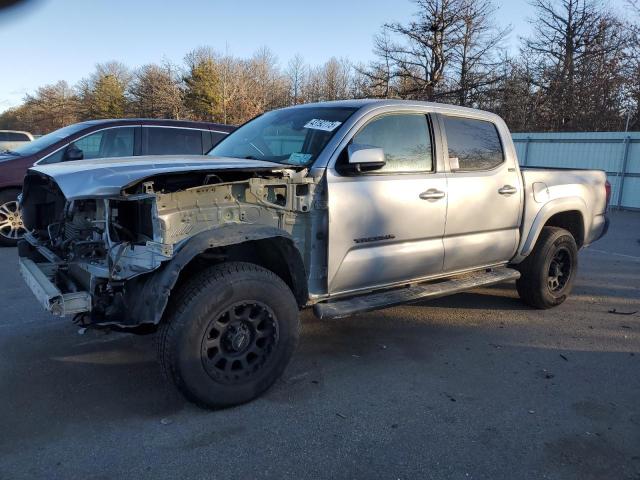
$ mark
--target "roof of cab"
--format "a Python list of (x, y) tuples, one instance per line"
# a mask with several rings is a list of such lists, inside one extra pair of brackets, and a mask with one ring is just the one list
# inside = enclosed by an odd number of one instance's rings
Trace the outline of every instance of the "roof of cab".
[(499, 119), (500, 117), (494, 113), (477, 109), (448, 104), (415, 100), (385, 99), (368, 99), (341, 100), (304, 104), (291, 108), (318, 107), (336, 107), (353, 108), (371, 110), (384, 107), (401, 106), (415, 106), (428, 107), (429, 109), (437, 112), (476, 116), (480, 115), (488, 119)]

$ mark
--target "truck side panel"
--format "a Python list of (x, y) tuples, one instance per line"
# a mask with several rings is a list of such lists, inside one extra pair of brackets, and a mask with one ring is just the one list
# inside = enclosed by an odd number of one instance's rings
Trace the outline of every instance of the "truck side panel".
[(606, 192), (605, 188), (606, 176), (605, 172), (590, 170), (569, 170), (531, 169), (523, 168), (522, 172), (525, 188), (525, 204), (523, 221), (521, 229), (522, 233), (522, 239), (513, 263), (519, 263), (531, 252), (539, 235), (541, 230), (549, 220), (556, 215), (571, 212), (582, 221), (581, 229), (583, 238), (575, 238), (579, 246), (586, 246), (599, 238), (605, 229), (606, 197)]

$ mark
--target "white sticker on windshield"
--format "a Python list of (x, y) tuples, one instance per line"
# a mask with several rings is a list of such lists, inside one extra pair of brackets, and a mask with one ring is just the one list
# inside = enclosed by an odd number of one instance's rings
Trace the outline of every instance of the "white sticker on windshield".
[(296, 165), (303, 165), (307, 163), (308, 161), (312, 156), (312, 154), (308, 154), (295, 152), (290, 155), (290, 156), (288, 160), (289, 163)]
[(336, 121), (331, 121), (319, 119), (312, 119), (304, 126), (304, 128), (327, 131), (330, 132), (334, 130), (339, 126), (340, 126), (342, 122)]

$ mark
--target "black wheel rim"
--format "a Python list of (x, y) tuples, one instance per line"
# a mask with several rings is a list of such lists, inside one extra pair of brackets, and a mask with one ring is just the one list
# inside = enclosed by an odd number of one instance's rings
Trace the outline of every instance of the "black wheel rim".
[(559, 248), (555, 253), (549, 265), (548, 278), (548, 287), (550, 291), (556, 293), (562, 291), (566, 286), (570, 276), (571, 275), (572, 263), (570, 252), (565, 248)]
[(221, 383), (230, 384), (242, 383), (249, 380), (261, 370), (270, 358), (278, 341), (278, 324), (272, 310), (264, 303), (255, 301), (238, 303), (231, 306), (216, 318), (212, 319), (207, 327), (202, 343), (201, 356), (204, 368), (213, 379)]

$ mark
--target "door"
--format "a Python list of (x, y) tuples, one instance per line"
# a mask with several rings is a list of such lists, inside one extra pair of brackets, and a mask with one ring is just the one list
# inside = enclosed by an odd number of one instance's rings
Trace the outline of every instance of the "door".
[(513, 157), (506, 157), (496, 126), (490, 121), (454, 116), (441, 115), (450, 170), (448, 181), (448, 209), (444, 241), (445, 256), (444, 271), (451, 272), (509, 261), (514, 254), (518, 244), (522, 195), (521, 178)]
[(350, 143), (378, 147), (384, 150), (386, 163), (384, 167), (369, 171), (358, 171), (349, 165), (345, 147), (333, 168), (327, 170), (329, 210), (328, 293), (336, 293), (382, 286), (437, 274), (442, 271), (444, 254), (443, 239), (447, 200), (447, 174), (437, 172), (429, 118), (423, 113), (391, 113), (374, 118), (355, 134)]

